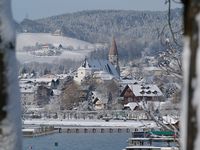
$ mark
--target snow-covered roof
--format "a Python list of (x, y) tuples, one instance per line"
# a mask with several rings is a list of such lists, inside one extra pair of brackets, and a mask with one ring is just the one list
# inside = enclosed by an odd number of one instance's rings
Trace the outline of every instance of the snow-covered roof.
[(113, 65), (107, 60), (101, 60), (95, 59), (97, 60), (91, 59), (85, 59), (84, 63), (80, 66), (83, 67), (87, 69), (90, 69), (98, 71), (104, 71), (114, 76), (119, 78), (119, 75), (117, 71)]
[(35, 78), (25, 79), (21, 79), (21, 81), (27, 82), (25, 81), (29, 82), (28, 81), (35, 83), (39, 83), (43, 82), (48, 83), (52, 81), (52, 80), (56, 80), (54, 81), (58, 80), (56, 78), (42, 77), (40, 78)]
[(107, 103), (108, 99), (106, 96), (98, 92), (94, 91), (92, 92), (93, 94), (93, 103), (96, 98), (97, 98), (103, 102), (103, 103)]
[(30, 87), (32, 88), (26, 88), (22, 87), (24, 88), (20, 88), (20, 92), (23, 93), (31, 93), (29, 94), (34, 93), (34, 88)]
[(150, 67), (144, 67), (143, 70), (148, 71), (162, 71), (162, 69), (158, 67), (152, 66)]
[(163, 123), (166, 124), (172, 124), (172, 125), (177, 123), (179, 120), (169, 115), (161, 117), (163, 118)]
[(139, 105), (137, 103), (133, 102), (129, 102), (128, 104), (124, 105), (124, 107), (128, 107), (132, 110), (133, 110)]
[(56, 76), (60, 79), (64, 79), (68, 77), (70, 75), (68, 74), (56, 74)]
[(133, 84), (140, 84), (140, 81), (133, 79), (122, 79), (120, 82), (120, 84), (124, 85)]
[(61, 91), (59, 90), (53, 89), (53, 91), (54, 95), (55, 95), (59, 96), (61, 93)]
[(111, 80), (115, 77), (114, 76), (104, 71), (95, 71), (94, 74), (95, 77), (100, 78), (103, 80)]
[(130, 84), (128, 85), (130, 89), (131, 89), (135, 96), (145, 96), (150, 97), (163, 96), (163, 95), (159, 88), (155, 85), (148, 84), (146, 85)]
[(29, 83), (20, 81), (19, 84), (21, 94), (22, 93), (34, 93), (35, 87), (33, 84), (28, 82)]

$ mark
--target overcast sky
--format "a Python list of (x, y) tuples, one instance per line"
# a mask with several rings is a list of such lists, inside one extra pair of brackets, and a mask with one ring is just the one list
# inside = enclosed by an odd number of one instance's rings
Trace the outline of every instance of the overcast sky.
[[(12, 9), (14, 18), (18, 21), (21, 21), (26, 17), (30, 19), (35, 19), (56, 15), (73, 12), (84, 10), (105, 9), (112, 9), (133, 10), (166, 10), (168, 6), (164, 4), (166, 0), (12, 0)], [(177, 7), (181, 7), (180, 4), (173, 4), (173, 8)]]

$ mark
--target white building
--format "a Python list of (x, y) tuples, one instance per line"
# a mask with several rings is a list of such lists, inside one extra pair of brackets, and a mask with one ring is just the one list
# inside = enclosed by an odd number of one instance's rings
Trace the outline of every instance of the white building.
[(81, 66), (78, 68), (77, 73), (73, 79), (79, 83), (80, 83), (86, 79), (87, 77), (91, 77), (91, 76), (97, 79), (106, 80), (110, 80), (114, 78), (119, 78), (119, 74), (113, 65), (107, 60), (94, 60), (88, 59), (86, 58)]
[(120, 74), (118, 59), (118, 53), (116, 43), (114, 38), (113, 37), (112, 44), (112, 45), (109, 51), (108, 60), (99, 60), (95, 59), (95, 60), (85, 58), (85, 59), (82, 65), (77, 69), (77, 73), (73, 79), (79, 83), (80, 83), (86, 79), (87, 77), (91, 77), (91, 76), (97, 79), (106, 80), (110, 80), (114, 78), (118, 78), (119, 80)]

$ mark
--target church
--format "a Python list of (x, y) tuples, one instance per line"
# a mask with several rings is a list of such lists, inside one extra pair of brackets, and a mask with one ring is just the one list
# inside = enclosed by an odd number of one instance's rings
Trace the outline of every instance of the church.
[(75, 76), (74, 75), (74, 80), (78, 82), (79, 83), (83, 82), (87, 77), (91, 76), (98, 79), (105, 80), (119, 79), (120, 77), (120, 69), (118, 59), (118, 54), (117, 45), (115, 39), (113, 37), (110, 49), (108, 55), (108, 60), (96, 59), (91, 59), (85, 58), (84, 62), (82, 64), (77, 70), (77, 72)]

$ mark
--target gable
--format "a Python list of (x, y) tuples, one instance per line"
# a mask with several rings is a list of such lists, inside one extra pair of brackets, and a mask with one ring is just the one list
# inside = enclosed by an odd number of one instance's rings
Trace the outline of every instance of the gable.
[(131, 91), (133, 93), (129, 86), (130, 85), (126, 85), (122, 92), (121, 91), (120, 97), (124, 97), (128, 91)]

